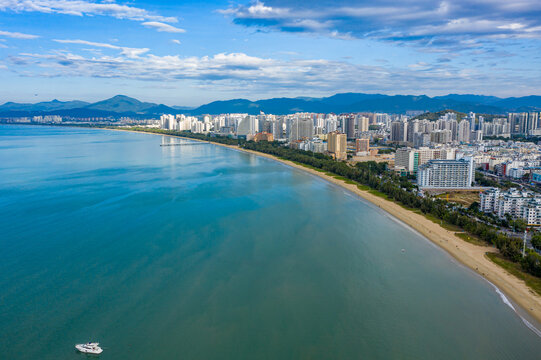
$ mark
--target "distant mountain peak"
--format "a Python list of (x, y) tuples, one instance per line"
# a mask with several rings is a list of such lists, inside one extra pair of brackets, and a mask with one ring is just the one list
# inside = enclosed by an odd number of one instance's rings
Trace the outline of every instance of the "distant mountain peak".
[(130, 97), (126, 95), (118, 94), (106, 100), (114, 100), (112, 99), (119, 100), (133, 100), (139, 102), (141, 102), (140, 101), (132, 97)]

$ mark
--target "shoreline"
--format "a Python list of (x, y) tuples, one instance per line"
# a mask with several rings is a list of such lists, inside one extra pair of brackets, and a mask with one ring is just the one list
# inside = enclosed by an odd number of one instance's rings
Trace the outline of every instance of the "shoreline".
[(239, 148), (238, 146), (217, 143), (175, 135), (171, 135), (130, 130), (98, 128), (104, 130), (121, 131), (173, 137), (212, 144), (270, 159), (314, 175), (351, 192), (381, 209), (416, 231), (434, 244), (440, 247), (460, 263), (473, 271), (500, 290), (530, 316), (541, 325), (541, 297), (528, 287), (524, 282), (508, 272), (492, 261), (484, 254), (488, 252), (499, 252), (495, 248), (488, 246), (480, 246), (469, 243), (456, 236), (454, 231), (448, 230), (433, 222), (422, 215), (406, 209), (396, 203), (373, 194), (365, 190), (358, 189), (357, 184), (349, 184), (342, 180), (335, 178), (324, 173), (272, 155), (251, 150)]

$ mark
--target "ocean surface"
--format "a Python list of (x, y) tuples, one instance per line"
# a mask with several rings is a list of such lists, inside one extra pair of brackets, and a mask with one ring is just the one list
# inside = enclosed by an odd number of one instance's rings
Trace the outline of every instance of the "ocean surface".
[[(529, 359), (541, 359), (541, 339), (506, 302), (494, 287), (418, 234), (374, 206), (328, 182), (271, 160), (214, 145), (144, 134), (77, 128), (0, 125), (0, 359), (82, 359), (88, 357), (74, 352), (75, 343), (98, 340), (105, 350), (99, 359)], [(159, 146), (173, 141), (183, 146)]]

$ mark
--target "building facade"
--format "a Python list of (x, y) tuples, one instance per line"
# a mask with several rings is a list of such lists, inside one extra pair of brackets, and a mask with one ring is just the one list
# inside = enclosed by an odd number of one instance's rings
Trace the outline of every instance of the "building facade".
[(492, 213), (503, 219), (507, 216), (524, 219), (528, 225), (533, 226), (541, 225), (541, 198), (532, 192), (519, 190), (514, 188), (507, 191), (502, 191), (496, 188), (492, 188), (485, 191), (480, 194), (480, 210), (487, 213)]
[(470, 158), (465, 158), (458, 160), (431, 160), (419, 167), (417, 178), (417, 183), (420, 188), (430, 188), (457, 189), (469, 188), (472, 187), (474, 170), (473, 165), (473, 160)]
[(370, 140), (368, 139), (356, 139), (356, 151), (357, 153), (362, 152), (369, 152), (370, 150), (370, 148), (369, 144)]
[(408, 173), (413, 174), (417, 173), (419, 162), (419, 153), (414, 149), (408, 147), (404, 148), (400, 148), (396, 150), (395, 157), (395, 167), (404, 168)]
[(327, 138), (328, 150), (329, 153), (339, 160), (343, 160), (347, 159), (347, 135), (342, 133), (337, 132), (333, 132), (328, 134)]

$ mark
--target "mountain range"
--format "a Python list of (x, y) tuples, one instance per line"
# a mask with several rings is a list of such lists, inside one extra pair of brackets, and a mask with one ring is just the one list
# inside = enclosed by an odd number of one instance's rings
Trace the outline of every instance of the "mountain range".
[(0, 117), (14, 117), (44, 115), (58, 115), (68, 117), (109, 117), (118, 118), (124, 116), (139, 118), (157, 117), (162, 114), (177, 114), (182, 113), (191, 115), (233, 113), (259, 114), (261, 112), (280, 115), (298, 112), (335, 113), (358, 112), (370, 112), (403, 113), (407, 111), (428, 111), (433, 112), (450, 109), (462, 112), (471, 112), (490, 114), (503, 114), (508, 112), (541, 111), (541, 96), (533, 96), (502, 98), (491, 96), (464, 94), (452, 94), (441, 96), (429, 97), (425, 95), (394, 95), (351, 93), (343, 93), (320, 98), (303, 97), (291, 98), (275, 98), (253, 101), (245, 99), (237, 99), (222, 101), (216, 101), (194, 108), (179, 106), (170, 107), (165, 105), (145, 102), (123, 95), (118, 95), (102, 101), (91, 103), (76, 100), (63, 102), (58, 100), (35, 103), (20, 103), (8, 102), (0, 106)]

